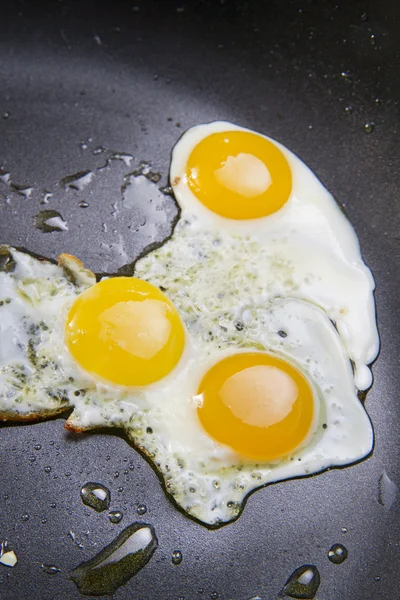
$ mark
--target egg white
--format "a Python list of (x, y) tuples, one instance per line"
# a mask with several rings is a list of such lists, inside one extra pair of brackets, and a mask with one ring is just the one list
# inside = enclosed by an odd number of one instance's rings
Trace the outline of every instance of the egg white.
[[(372, 275), (362, 259), (356, 234), (330, 194), (306, 166), (288, 150), (275, 141), (288, 160), (293, 176), (293, 193), (284, 207), (269, 217), (241, 222), (223, 218), (206, 209), (189, 190), (184, 171), (189, 154), (198, 142), (211, 133), (243, 128), (221, 122), (195, 127), (184, 134), (173, 151), (170, 178), (183, 213), (170, 240), (137, 262), (135, 274), (161, 288), (177, 307), (186, 330), (186, 346), (180, 362), (167, 377), (149, 386), (134, 388), (115, 387), (83, 371), (72, 358), (64, 344), (64, 326), (70, 306), (83, 290), (95, 283), (94, 279), (79, 273), (72, 277), (68, 270), (11, 249), (15, 270), (0, 273), (0, 416), (28, 416), (70, 407), (74, 408), (66, 425), (80, 431), (101, 426), (124, 427), (132, 441), (149, 456), (164, 480), (167, 491), (185, 513), (208, 525), (217, 526), (237, 518), (247, 493), (265, 484), (318, 472), (329, 467), (350, 464), (368, 455), (373, 445), (373, 430), (356, 390), (367, 390), (372, 380), (369, 366), (380, 348), (376, 326)], [(232, 354), (251, 350), (273, 352), (301, 369), (314, 391), (315, 419), (308, 438), (297, 451), (283, 459), (266, 463), (255, 463), (212, 439), (203, 429), (197, 415), (197, 389), (203, 376), (217, 361)]]
[[(80, 430), (91, 429), (99, 426), (124, 427), (134, 443), (150, 457), (163, 477), (167, 491), (187, 514), (208, 525), (217, 526), (238, 517), (245, 497), (251, 490), (271, 482), (317, 472), (330, 466), (348, 464), (366, 455), (372, 447), (372, 429), (366, 413), (357, 398), (351, 367), (337, 332), (324, 312), (316, 306), (297, 299), (278, 299), (234, 307), (217, 314), (203, 305), (200, 312), (180, 290), (175, 298), (186, 329), (188, 343), (181, 361), (167, 377), (156, 383), (142, 388), (131, 389), (105, 384), (87, 374), (75, 364), (64, 344), (65, 319), (72, 302), (90, 283), (74, 285), (61, 268), (14, 250), (12, 255), (16, 265), (12, 273), (0, 273), (0, 289), (6, 291), (8, 302), (0, 307), (1, 332), (8, 331), (8, 350), (3, 354), (0, 372), (0, 412), (15, 410), (26, 414), (59, 405), (74, 408), (68, 425)], [(230, 354), (251, 349), (267, 350), (285, 358), (301, 369), (313, 387), (317, 404), (316, 419), (307, 445), (283, 460), (264, 464), (244, 459), (229, 448), (214, 441), (202, 428), (197, 416), (197, 388), (204, 373), (218, 360)], [(13, 374), (23, 368), (26, 378), (22, 382)], [(239, 332), (233, 325), (240, 318), (245, 328)], [(288, 335), (285, 339), (278, 334), (282, 330)], [(13, 347), (18, 349), (18, 355), (12, 354)]]

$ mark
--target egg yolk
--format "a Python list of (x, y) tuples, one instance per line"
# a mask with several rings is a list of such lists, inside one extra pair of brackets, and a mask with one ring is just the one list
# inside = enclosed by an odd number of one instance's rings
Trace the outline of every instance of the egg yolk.
[(237, 220), (253, 219), (268, 216), (280, 209), (287, 201), (291, 193), (292, 185), (292, 177), (289, 165), (283, 154), (275, 144), (265, 138), (254, 133), (243, 131), (226, 131), (213, 134), (203, 139), (192, 151), (187, 162), (185, 176), (189, 187), (196, 197), (210, 210), (224, 217)]
[(67, 348), (82, 368), (112, 383), (127, 386), (137, 386), (153, 383), (168, 374), (178, 362), (184, 347), (184, 329), (178, 313), (172, 303), (159, 289), (145, 281), (129, 277), (118, 277), (105, 280), (86, 290), (74, 302), (68, 314), (65, 333)]
[(229, 446), (242, 456), (258, 460), (275, 460), (286, 456), (300, 446), (309, 435), (314, 416), (314, 397), (311, 387), (301, 372), (284, 360), (266, 353), (248, 352), (230, 356), (215, 364), (202, 379), (198, 392), (199, 400), (198, 416), (203, 427), (210, 436), (219, 442)]

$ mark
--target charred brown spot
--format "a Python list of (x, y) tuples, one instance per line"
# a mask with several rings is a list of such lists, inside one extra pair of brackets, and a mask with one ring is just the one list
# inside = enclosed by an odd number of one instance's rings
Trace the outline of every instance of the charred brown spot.
[(173, 186), (177, 186), (179, 183), (181, 178), (178, 176), (176, 177), (175, 177), (172, 183), (173, 183)]

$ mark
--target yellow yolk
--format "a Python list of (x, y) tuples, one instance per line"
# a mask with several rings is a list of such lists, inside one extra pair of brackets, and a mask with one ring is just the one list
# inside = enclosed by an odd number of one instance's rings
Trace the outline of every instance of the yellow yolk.
[(198, 392), (201, 402), (198, 411), (200, 422), (209, 435), (219, 442), (229, 446), (242, 456), (259, 460), (273, 460), (285, 457), (301, 445), (309, 435), (314, 417), (314, 398), (312, 389), (302, 373), (293, 366), (282, 359), (265, 353), (253, 352), (234, 354), (222, 360), (210, 369), (201, 382)]
[(247, 131), (228, 131), (213, 134), (203, 139), (193, 150), (187, 162), (185, 175), (189, 187), (196, 197), (210, 210), (224, 217), (239, 220), (260, 218), (274, 213), (284, 205), (290, 196), (292, 187), (292, 177), (288, 162), (277, 146), (262, 136)]
[(79, 296), (70, 309), (67, 320), (65, 333), (67, 346), (71, 354), (84, 369), (112, 383), (127, 386), (135, 386), (153, 383), (168, 374), (178, 362), (184, 347), (184, 329), (178, 313), (171, 302), (158, 288), (140, 279), (128, 277), (117, 277), (103, 281), (88, 289)]

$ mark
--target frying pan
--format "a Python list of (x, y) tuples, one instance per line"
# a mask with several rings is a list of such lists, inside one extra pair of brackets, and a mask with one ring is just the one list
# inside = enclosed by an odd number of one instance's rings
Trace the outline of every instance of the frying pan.
[[(132, 261), (150, 245), (168, 237), (178, 211), (171, 197), (165, 197), (165, 219), (156, 221), (139, 198), (133, 221), (143, 226), (131, 228), (117, 210), (125, 175), (146, 160), (166, 185), (171, 148), (183, 131), (192, 125), (217, 119), (229, 120), (272, 136), (293, 150), (308, 164), (345, 209), (359, 236), (364, 258), (374, 273), (382, 351), (374, 367), (375, 383), (365, 402), (377, 436), (373, 455), (357, 465), (267, 487), (251, 495), (239, 520), (214, 532), (182, 515), (168, 500), (152, 467), (120, 437), (102, 433), (72, 437), (63, 429), (63, 418), (28, 426), (4, 426), (0, 431), (0, 540), (8, 539), (20, 559), (14, 570), (0, 566), (0, 598), (18, 600), (26, 596), (49, 600), (70, 600), (82, 597), (68, 577), (69, 570), (96, 554), (127, 525), (138, 520), (154, 525), (160, 545), (149, 564), (115, 594), (115, 599), (202, 599), (217, 593), (221, 599), (276, 598), (289, 575), (301, 564), (316, 564), (322, 577), (318, 599), (398, 599), (400, 501), (382, 506), (378, 483), (384, 472), (400, 486), (398, 375), (400, 348), (398, 336), (399, 229), (398, 176), (399, 171), (398, 132), (400, 9), (395, 0), (341, 2), (315, 1), (195, 1), (73, 2), (69, 0), (44, 3), (18, 1), (2, 4), (0, 12), (0, 166), (11, 175), (15, 190), (0, 182), (1, 241), (52, 259), (64, 250), (75, 255), (96, 272), (114, 272)], [(119, 526), (82, 504), (78, 493), (86, 481), (100, 481), (112, 491), (111, 508), (125, 513)], [(43, 208), (60, 212), (69, 229), (46, 234), (35, 227), (35, 217)], [(96, 173), (90, 185), (81, 190), (66, 189), (59, 183), (64, 177), (87, 169)], [(326, 554), (333, 543), (344, 543), (350, 555), (341, 566), (330, 564)], [(130, 168), (118, 159), (106, 170), (98, 171), (107, 155), (100, 148), (134, 155)], [(183, 563), (174, 566), (170, 558), (176, 549), (183, 553)], [(57, 566), (61, 571), (49, 576), (40, 564)], [(137, 516), (138, 503), (147, 506), (147, 514)]]

